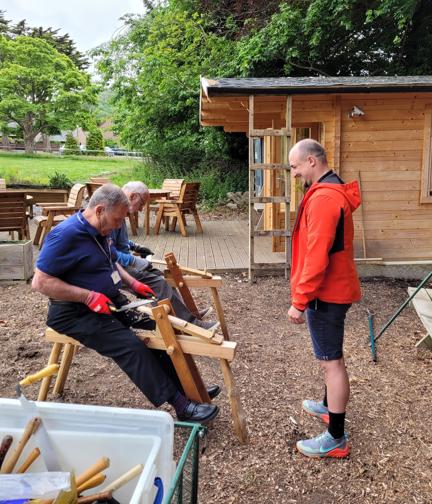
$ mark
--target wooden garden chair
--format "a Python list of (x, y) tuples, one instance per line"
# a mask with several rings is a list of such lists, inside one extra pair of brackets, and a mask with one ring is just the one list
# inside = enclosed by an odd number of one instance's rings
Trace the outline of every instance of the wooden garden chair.
[(164, 179), (162, 186), (160, 189), (161, 192), (166, 191), (167, 195), (162, 196), (156, 192), (160, 190), (158, 189), (154, 190), (150, 189), (150, 196), (149, 201), (146, 205), (144, 210), (145, 214), (144, 223), (147, 236), (149, 233), (149, 218), (151, 210), (157, 213), (159, 207), (159, 203), (168, 199), (172, 199), (174, 200), (178, 199), (180, 195), (181, 189), (184, 183), (184, 179)]
[(36, 204), (43, 209), (53, 207), (58, 207), (60, 206), (73, 208), (74, 207), (81, 207), (84, 196), (85, 185), (79, 183), (75, 183), (72, 187), (69, 193), (68, 199), (65, 205), (58, 202), (52, 202), (40, 203)]
[(54, 204), (43, 204), (37, 205), (42, 208), (42, 215), (34, 217), (34, 220), (37, 224), (36, 232), (33, 243), (41, 248), (44, 240), (46, 236), (52, 228), (52, 227), (65, 220), (69, 216), (77, 212), (81, 208), (85, 189), (86, 186), (82, 184), (75, 184), (72, 188), (66, 205), (62, 205), (58, 203)]
[[(200, 183), (196, 182), (192, 183), (186, 183), (182, 186), (179, 197), (178, 199), (166, 200), (160, 200), (155, 227), (155, 235), (159, 233), (160, 226), (162, 219), (172, 218), (172, 222), (170, 227), (171, 231), (174, 231), (178, 220), (181, 233), (184, 237), (188, 236), (186, 229), (186, 220), (185, 216), (189, 214), (194, 217), (198, 232), (203, 233), (203, 230), (196, 205), (199, 193)], [(169, 225), (167, 220), (165, 220), (166, 229)]]
[(13, 232), (17, 231), (20, 240), (25, 238), (30, 239), (28, 220), (26, 209), (27, 204), (25, 192), (9, 192), (5, 190), (0, 191), (0, 231)]

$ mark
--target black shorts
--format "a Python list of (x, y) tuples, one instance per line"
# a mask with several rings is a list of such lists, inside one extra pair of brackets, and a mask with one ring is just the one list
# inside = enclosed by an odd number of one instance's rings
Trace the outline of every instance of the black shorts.
[(311, 336), (313, 348), (316, 358), (320, 360), (336, 360), (342, 358), (343, 354), (344, 324), (346, 313), (352, 304), (344, 304), (328, 303), (317, 299), (310, 302), (306, 311), (306, 318), (309, 331)]

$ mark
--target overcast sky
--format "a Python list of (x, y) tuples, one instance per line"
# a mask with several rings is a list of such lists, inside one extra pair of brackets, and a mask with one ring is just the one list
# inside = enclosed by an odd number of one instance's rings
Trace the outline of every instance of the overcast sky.
[(26, 19), (28, 25), (47, 28), (60, 29), (59, 34), (68, 33), (80, 51), (84, 52), (95, 47), (100, 44), (109, 40), (121, 28), (122, 22), (118, 19), (126, 13), (144, 14), (144, 8), (141, 0), (14, 0), (0, 0), (0, 10), (6, 11), (4, 17), (14, 23)]

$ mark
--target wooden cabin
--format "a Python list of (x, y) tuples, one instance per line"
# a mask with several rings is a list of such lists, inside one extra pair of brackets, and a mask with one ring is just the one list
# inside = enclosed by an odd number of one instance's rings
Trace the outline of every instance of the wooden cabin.
[[(354, 214), (356, 231), (355, 242), (356, 259), (380, 258), (384, 261), (409, 261), (432, 260), (432, 76), (421, 77), (319, 77), (291, 78), (201, 79), (200, 121), (203, 126), (221, 126), (228, 132), (244, 132), (249, 138), (249, 156), (251, 199), (251, 213), (259, 200), (263, 205), (262, 229), (272, 231), (292, 227), (293, 215), (301, 198), (301, 188), (285, 184), (283, 171), (288, 169), (288, 153), (290, 146), (302, 138), (311, 137), (322, 143), (327, 151), (329, 164), (346, 182), (357, 178), (361, 186), (363, 204)], [(272, 251), (287, 250), (289, 238), (280, 233), (272, 235)], [(290, 219), (284, 214), (289, 204)], [(251, 216), (250, 226), (257, 224)], [(254, 233), (251, 229), (252, 250)]]

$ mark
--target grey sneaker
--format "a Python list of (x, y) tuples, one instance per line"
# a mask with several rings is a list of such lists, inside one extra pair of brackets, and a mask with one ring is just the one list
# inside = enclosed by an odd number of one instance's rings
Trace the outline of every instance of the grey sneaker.
[(325, 432), (311, 439), (298, 441), (296, 445), (299, 452), (306, 456), (314, 458), (322, 458), (326, 457), (343, 458), (349, 455), (350, 448), (348, 444), (346, 434), (338, 439), (333, 438), (327, 429)]
[(311, 400), (303, 400), (302, 407), (304, 411), (313, 416), (320, 418), (325, 424), (329, 425), (329, 418), (328, 407), (324, 406), (323, 401), (318, 402)]
[(197, 319), (195, 319), (192, 323), (204, 329), (209, 330), (218, 329), (220, 325), (221, 324), (217, 321), (204, 321)]
[(210, 306), (208, 307), (198, 311), (198, 315), (200, 319), (202, 319), (206, 317), (212, 313), (213, 313), (213, 308)]

